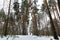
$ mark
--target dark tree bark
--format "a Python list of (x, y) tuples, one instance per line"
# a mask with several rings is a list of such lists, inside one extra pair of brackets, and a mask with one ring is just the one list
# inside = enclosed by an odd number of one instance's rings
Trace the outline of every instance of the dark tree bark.
[(55, 39), (59, 39), (56, 32), (55, 28), (51, 15), (51, 13), (50, 13), (48, 5), (47, 0), (45, 0), (45, 2), (48, 13), (50, 19), (51, 27), (54, 38)]
[(4, 31), (4, 36), (8, 35), (7, 34), (7, 31), (8, 23), (10, 11), (11, 0), (9, 2), (8, 14), (7, 18), (5, 19), (4, 28), (3, 27)]
[(59, 9), (60, 12), (60, 0), (57, 0)]
[[(59, 26), (57, 21), (59, 20), (56, 19), (56, 15), (55, 15), (53, 6), (52, 5), (52, 10), (54, 14), (55, 20), (54, 18), (54, 22), (56, 29), (56, 30), (59, 30)], [(59, 31), (58, 31), (57, 32), (58, 36), (59, 35)]]

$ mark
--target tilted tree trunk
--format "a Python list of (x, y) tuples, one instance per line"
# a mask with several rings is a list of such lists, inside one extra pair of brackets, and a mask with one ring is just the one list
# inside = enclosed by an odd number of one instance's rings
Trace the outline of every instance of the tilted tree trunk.
[(59, 35), (59, 31), (58, 32), (57, 30), (59, 30), (59, 26), (57, 21), (56, 16), (54, 11), (54, 7), (52, 5), (52, 9), (54, 14), (55, 20), (54, 18), (55, 22), (54, 20), (55, 27), (58, 35)]
[(54, 1), (54, 3), (53, 3), (55, 7), (56, 14), (59, 20), (59, 15), (58, 11), (55, 0)]
[(57, 0), (59, 9), (60, 12), (60, 0)]
[(54, 38), (55, 39), (59, 40), (56, 32), (54, 24), (50, 13), (48, 5), (47, 0), (45, 0), (45, 2), (48, 13), (50, 19), (51, 27)]
[[(59, 26), (57, 21), (58, 21), (56, 17), (57, 16), (59, 20), (59, 15), (56, 4), (55, 0), (50, 0), (50, 5), (52, 8), (52, 9), (55, 19), (53, 20), (54, 24), (54, 25), (56, 29), (57, 34), (59, 35), (59, 31), (57, 30), (59, 30)], [(55, 13), (56, 11), (56, 15)], [(55, 12), (54, 13), (54, 11), (55, 11)]]
[(58, 19), (59, 21), (59, 15), (58, 10), (56, 5), (56, 1), (54, 0), (50, 0), (51, 3), (49, 4), (54, 8), (52, 9), (56, 12), (56, 16)]
[[(55, 12), (53, 11), (56, 11), (57, 16), (59, 19), (59, 14), (57, 8), (55, 0), (54, 0), (54, 4), (53, 2), (54, 5), (50, 5), (52, 6), (52, 8), (54, 15), (55, 19), (54, 20), (55, 27), (58, 35), (59, 35), (59, 29), (58, 20), (56, 18)], [(55, 6), (55, 9), (54, 7)]]

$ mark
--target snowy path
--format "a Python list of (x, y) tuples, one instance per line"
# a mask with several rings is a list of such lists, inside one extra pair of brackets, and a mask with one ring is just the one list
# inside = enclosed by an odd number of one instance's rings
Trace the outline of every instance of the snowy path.
[[(9, 37), (8, 40), (50, 40), (52, 38), (53, 40), (53, 37), (49, 36), (51, 37), (46, 36), (48, 37), (44, 36), (39, 37), (35, 36), (25, 36), (19, 35), (21, 36), (15, 36), (15, 38), (13, 37)], [(0, 36), (0, 40), (7, 40), (7, 37), (6, 37), (1, 38)]]

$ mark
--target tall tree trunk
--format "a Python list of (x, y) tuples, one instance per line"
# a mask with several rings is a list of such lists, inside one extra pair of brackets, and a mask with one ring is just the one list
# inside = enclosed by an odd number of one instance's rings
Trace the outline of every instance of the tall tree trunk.
[(37, 12), (36, 8), (37, 10), (36, 4), (37, 6), (36, 1), (37, 0), (34, 0), (34, 4), (35, 4), (33, 8), (31, 9), (33, 9), (32, 12), (33, 18), (32, 16), (33, 28), (33, 35), (38, 35), (39, 34), (37, 24), (37, 14), (36, 16)]
[(56, 32), (54, 24), (50, 13), (48, 5), (47, 0), (45, 0), (45, 2), (48, 13), (50, 19), (51, 27), (54, 38), (54, 39), (58, 39), (59, 40)]
[(56, 14), (59, 20), (59, 15), (58, 11), (55, 0), (54, 1), (54, 3), (53, 3), (55, 7)]
[(60, 0), (57, 0), (59, 9), (60, 12)]
[(29, 10), (29, 6), (28, 1), (30, 0), (26, 0), (24, 1), (22, 0), (22, 7), (21, 11), (23, 12), (22, 21), (23, 21), (22, 24), (22, 31), (23, 29), (22, 33), (23, 35), (27, 35), (29, 33), (27, 33), (28, 21)]
[(59, 36), (59, 31), (57, 31), (58, 30), (59, 30), (58, 22), (57, 21), (56, 17), (53, 6), (52, 5), (52, 9), (54, 14), (55, 20), (54, 18), (54, 23), (56, 28), (57, 33)]
[(5, 19), (4, 28), (3, 27), (4, 31), (4, 36), (8, 35), (7, 34), (7, 31), (8, 23), (10, 11), (11, 0), (9, 2), (8, 14), (7, 18)]
[(33, 33), (34, 35), (38, 35), (38, 31), (37, 24), (37, 18), (35, 14), (34, 15), (34, 16), (32, 20), (33, 20)]
[[(55, 0), (53, 0), (53, 2), (52, 2), (52, 0), (50, 0), (52, 4), (54, 4), (54, 5), (51, 5), (52, 8), (52, 10), (54, 14), (55, 19), (54, 20), (55, 27), (58, 35), (59, 35), (59, 31), (58, 31), (59, 30), (59, 25), (58, 25), (58, 22), (57, 22), (58, 20), (57, 19), (54, 11), (56, 11), (57, 17), (59, 18), (59, 14), (57, 8)], [(54, 3), (53, 2), (54, 2)], [(54, 8), (55, 7), (55, 8)]]
[(26, 23), (27, 17), (28, 16), (24, 15), (22, 17), (22, 33), (23, 35), (27, 35), (27, 28)]

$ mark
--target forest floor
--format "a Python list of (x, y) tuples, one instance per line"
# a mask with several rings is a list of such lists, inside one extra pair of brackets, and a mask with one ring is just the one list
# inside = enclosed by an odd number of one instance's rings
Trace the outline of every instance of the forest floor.
[[(16, 36), (6, 36), (6, 37), (0, 37), (0, 40), (51, 40), (52, 39), (54, 40), (52, 36), (31, 36), (31, 35), (16, 35)], [(59, 38), (60, 38), (60, 37)], [(59, 40), (60, 40), (60, 39)]]

